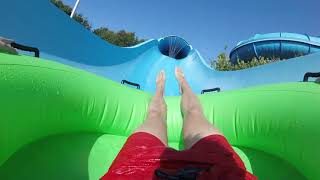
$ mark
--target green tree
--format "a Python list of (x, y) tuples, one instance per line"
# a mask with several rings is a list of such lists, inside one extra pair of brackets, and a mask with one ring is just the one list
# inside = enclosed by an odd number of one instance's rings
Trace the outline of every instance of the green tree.
[(96, 29), (93, 31), (96, 35), (109, 42), (110, 43), (120, 46), (125, 47), (132, 46), (140, 43), (145, 41), (142, 39), (138, 39), (135, 34), (136, 33), (131, 32), (127, 32), (124, 30), (123, 30), (116, 32), (112, 31), (107, 28), (103, 27)]
[[(66, 5), (60, 0), (50, 0), (54, 5), (63, 11), (70, 16), (72, 12), (72, 8), (70, 6)], [(73, 17), (76, 21), (83, 25), (86, 29), (90, 30), (91, 28), (91, 26), (86, 16), (85, 18), (82, 14), (76, 13), (75, 13)]]
[(225, 46), (224, 51), (220, 53), (219, 54), (216, 59), (212, 60), (211, 63), (211, 67), (212, 67), (220, 71), (225, 71), (234, 70), (233, 67), (233, 66), (227, 54), (226, 49), (227, 51), (227, 46)]
[(226, 45), (224, 51), (219, 54), (215, 59), (211, 61), (211, 67), (215, 68), (216, 70), (223, 71), (232, 71), (244, 69), (253, 67), (266, 64), (280, 60), (280, 59), (275, 58), (269, 59), (263, 57), (255, 58), (254, 58), (250, 61), (244, 62), (246, 61), (238, 60), (239, 61), (235, 64), (231, 63), (229, 56), (227, 54), (227, 47)]
[[(104, 40), (107, 41), (112, 44), (124, 47), (132, 46), (141, 43), (145, 41), (145, 40), (137, 38), (134, 32), (127, 32), (123, 30), (116, 32), (112, 31), (105, 27), (101, 27), (94, 30), (93, 31), (95, 34)], [(85, 17), (81, 14), (75, 13), (73, 18), (78, 22), (83, 25), (86, 29), (91, 30), (91, 26), (87, 18), (88, 17)], [(67, 14), (70, 15), (72, 11), (72, 9), (70, 6), (66, 5), (60, 0), (50, 0), (54, 5), (63, 11)]]

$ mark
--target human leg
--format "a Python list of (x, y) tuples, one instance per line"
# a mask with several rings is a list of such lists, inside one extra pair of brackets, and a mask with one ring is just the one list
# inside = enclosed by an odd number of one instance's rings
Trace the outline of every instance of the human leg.
[(175, 73), (180, 86), (180, 92), (182, 95), (181, 104), (181, 108), (184, 119), (183, 130), (184, 142), (186, 149), (191, 148), (196, 142), (205, 137), (211, 135), (222, 135), (216, 127), (209, 123), (205, 117), (200, 103), (196, 95), (192, 91), (189, 85), (185, 79), (182, 71), (180, 68), (176, 68)]
[(165, 75), (164, 71), (162, 71), (158, 74), (156, 82), (156, 92), (154, 96), (152, 98), (149, 105), (146, 119), (144, 122), (135, 132), (146, 132), (151, 134), (155, 136), (161, 140), (166, 146), (167, 144), (167, 125), (166, 121), (167, 113), (167, 107), (163, 96), (164, 92), (165, 80)]

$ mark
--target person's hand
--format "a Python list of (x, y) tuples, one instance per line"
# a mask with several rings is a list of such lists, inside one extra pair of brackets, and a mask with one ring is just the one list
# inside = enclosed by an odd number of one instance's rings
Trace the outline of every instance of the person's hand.
[(8, 42), (1, 39), (0, 40), (0, 52), (2, 52), (10, 54), (17, 55), (18, 53), (15, 48), (11, 47), (11, 45), (7, 43)]

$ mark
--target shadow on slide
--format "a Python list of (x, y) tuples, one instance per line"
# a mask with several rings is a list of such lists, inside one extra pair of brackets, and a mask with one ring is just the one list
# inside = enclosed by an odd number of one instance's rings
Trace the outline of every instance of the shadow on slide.
[(302, 175), (293, 167), (288, 163), (276, 157), (264, 152), (256, 150), (250, 148), (238, 147), (240, 149), (244, 152), (246, 156), (249, 160), (252, 168), (253, 173), (261, 180), (265, 179), (280, 180), (288, 179), (293, 180), (306, 180), (306, 178)]
[(50, 179), (54, 180), (59, 179), (72, 179), (85, 180), (90, 179), (89, 170), (89, 166), (90, 154), (95, 143), (101, 134), (71, 134), (67, 135), (61, 135), (49, 137), (26, 146), (14, 154), (0, 169), (0, 179), (12, 180), (19, 179), (28, 179), (37, 180)]

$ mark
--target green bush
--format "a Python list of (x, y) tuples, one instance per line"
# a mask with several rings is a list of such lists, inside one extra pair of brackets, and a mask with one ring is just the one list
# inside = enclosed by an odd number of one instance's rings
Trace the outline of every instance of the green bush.
[(232, 64), (228, 55), (227, 54), (226, 49), (227, 51), (227, 46), (225, 46), (224, 51), (217, 56), (217, 58), (211, 61), (211, 67), (212, 67), (219, 71), (232, 71), (250, 68), (253, 67), (266, 64), (281, 60), (278, 58), (273, 58), (269, 59), (262, 57), (257, 58), (253, 58), (252, 60), (247, 62), (240, 60), (235, 64)]
[[(211, 67), (214, 68), (219, 71), (232, 71), (250, 68), (253, 67), (270, 63), (278, 61), (287, 60), (274, 57), (270, 58), (269, 59), (264, 57), (254, 58), (250, 61), (244, 62), (246, 61), (238, 60), (239, 61), (235, 64), (232, 64), (228, 55), (227, 50), (227, 46), (225, 46), (224, 51), (217, 56), (217, 58), (212, 60), (211, 63)], [(303, 56), (305, 55), (301, 53), (296, 53), (293, 58)]]
[(112, 31), (107, 28), (102, 27), (102, 28), (95, 29), (93, 32), (94, 33), (101, 38), (109, 42), (109, 43), (124, 47), (132, 46), (140, 43), (145, 41), (142, 39), (138, 39), (135, 34), (136, 33), (131, 32), (127, 32), (123, 30), (116, 32)]
[(240, 60), (238, 60), (238, 63), (234, 64), (232, 64), (229, 58), (222, 58), (219, 55), (217, 59), (212, 61), (211, 63), (211, 67), (215, 68), (216, 70), (223, 71), (233, 71), (238, 70), (245, 69), (261, 65), (267, 64), (273, 62), (281, 60), (279, 59), (269, 59), (262, 57), (257, 58), (253, 58), (252, 60), (247, 62)]

